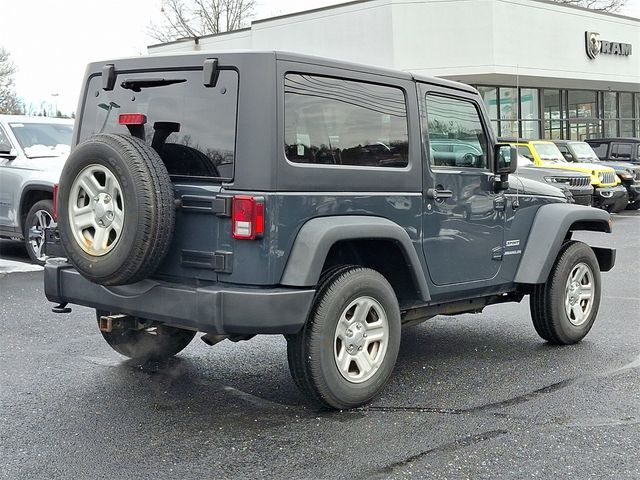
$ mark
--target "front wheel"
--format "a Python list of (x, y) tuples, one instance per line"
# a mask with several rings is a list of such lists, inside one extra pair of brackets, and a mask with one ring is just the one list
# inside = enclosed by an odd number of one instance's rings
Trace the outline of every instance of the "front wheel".
[(396, 361), (400, 344), (400, 311), (393, 288), (381, 274), (371, 269), (358, 267), (345, 267), (334, 271), (321, 281), (310, 315), (304, 327), (298, 334), (288, 337), (287, 351), (290, 370), (296, 383), (303, 392), (325, 406), (340, 409), (353, 408), (363, 405), (379, 393), (389, 379)]
[(536, 285), (530, 297), (530, 306), (533, 323), (538, 334), (550, 343), (561, 344), (573, 344), (585, 337), (592, 327), (598, 312), (601, 294), (601, 282), (599, 266), (594, 253), (589, 246), (581, 242), (568, 242), (562, 248), (545, 284)]
[(51, 227), (55, 223), (53, 219), (53, 205), (52, 200), (40, 200), (31, 207), (26, 217), (24, 232), (26, 250), (32, 262), (41, 265), (45, 265), (46, 257), (44, 249), (45, 241), (45, 228)]
[[(108, 332), (101, 331), (102, 335), (111, 348), (122, 355), (132, 359), (144, 361), (165, 359), (175, 355), (185, 348), (195, 336), (196, 332), (189, 330), (163, 325), (159, 325), (139, 329), (121, 328)], [(98, 323), (102, 315), (109, 315), (103, 311), (96, 311)]]

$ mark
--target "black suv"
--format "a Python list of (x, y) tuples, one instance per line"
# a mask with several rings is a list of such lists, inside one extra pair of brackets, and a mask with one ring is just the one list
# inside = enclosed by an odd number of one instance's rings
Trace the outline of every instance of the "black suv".
[[(444, 80), (275, 51), (155, 56), (90, 64), (86, 72), (74, 135), (74, 147), (61, 176), (57, 199), (59, 238), (68, 259), (49, 260), (45, 269), (45, 291), (56, 312), (68, 311), (67, 302), (96, 308), (99, 329), (111, 347), (126, 356), (141, 359), (166, 357), (180, 352), (200, 330), (206, 343), (247, 340), (257, 334), (285, 334), (290, 370), (298, 387), (322, 404), (339, 409), (362, 405), (379, 392), (391, 375), (400, 346), (401, 326), (420, 322), (437, 315), (482, 311), (487, 305), (520, 300), (529, 294), (534, 327), (542, 338), (557, 345), (581, 341), (595, 322), (600, 300), (601, 273), (614, 265), (615, 250), (591, 247), (571, 238), (575, 230), (611, 231), (609, 213), (568, 203), (560, 190), (540, 182), (508, 182), (517, 165), (515, 148), (497, 144), (481, 98), (474, 88)], [(444, 140), (470, 144), (463, 154), (429, 147)]]
[(588, 139), (584, 141), (589, 144), (600, 159), (606, 161), (623, 161), (635, 163), (640, 163), (640, 139), (634, 138), (602, 138), (600, 139)]

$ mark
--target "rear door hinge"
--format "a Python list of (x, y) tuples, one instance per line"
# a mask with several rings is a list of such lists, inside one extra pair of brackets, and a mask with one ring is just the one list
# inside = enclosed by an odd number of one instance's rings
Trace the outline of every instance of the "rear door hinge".
[(212, 213), (220, 216), (227, 217), (231, 217), (231, 205), (232, 197), (224, 195), (210, 196), (186, 195), (182, 195), (180, 205), (183, 210), (204, 213)]
[(181, 266), (186, 267), (208, 269), (214, 270), (221, 273), (231, 273), (233, 265), (233, 255), (231, 252), (221, 251), (210, 252), (204, 251), (182, 250), (181, 253)]

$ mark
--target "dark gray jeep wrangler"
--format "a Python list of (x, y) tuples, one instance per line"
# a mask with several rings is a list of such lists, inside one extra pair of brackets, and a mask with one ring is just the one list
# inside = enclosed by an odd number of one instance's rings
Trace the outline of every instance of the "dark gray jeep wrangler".
[(74, 147), (61, 176), (57, 200), (59, 239), (68, 260), (50, 260), (45, 269), (45, 292), (58, 312), (68, 311), (67, 302), (96, 308), (99, 327), (109, 345), (125, 356), (141, 359), (168, 357), (181, 351), (200, 330), (206, 343), (247, 340), (257, 334), (285, 334), (290, 370), (297, 385), (310, 397), (332, 408), (361, 406), (380, 391), (391, 375), (400, 345), (401, 326), (418, 323), (437, 315), (481, 311), (488, 305), (519, 300), (529, 294), (534, 327), (543, 339), (560, 345), (580, 341), (594, 324), (600, 301), (601, 273), (614, 265), (615, 250), (591, 247), (571, 239), (575, 230), (611, 231), (609, 213), (567, 203), (559, 189), (536, 182), (508, 181), (516, 166), (516, 152), (508, 145), (497, 145), (481, 99), (475, 89), (449, 81), (280, 52), (244, 52), (142, 57), (88, 65), (74, 133)]

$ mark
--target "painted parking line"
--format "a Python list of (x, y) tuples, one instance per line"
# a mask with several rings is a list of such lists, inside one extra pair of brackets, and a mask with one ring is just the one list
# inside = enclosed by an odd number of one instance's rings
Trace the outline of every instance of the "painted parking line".
[(0, 274), (23, 272), (42, 271), (43, 267), (41, 266), (25, 262), (16, 261), (0, 258)]

